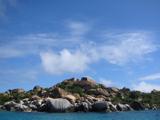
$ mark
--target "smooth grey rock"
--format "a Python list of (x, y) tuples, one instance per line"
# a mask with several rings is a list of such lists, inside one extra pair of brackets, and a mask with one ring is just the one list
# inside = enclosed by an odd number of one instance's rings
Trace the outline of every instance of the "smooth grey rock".
[(49, 98), (47, 98), (46, 103), (46, 105), (47, 109), (45, 109), (49, 112), (65, 112), (69, 110), (69, 109), (73, 107), (73, 106), (68, 100), (60, 98), (55, 99)]
[(2, 104), (1, 106), (0, 104), (0, 110), (4, 109), (3, 108)]
[(117, 111), (116, 105), (115, 105), (110, 102), (108, 102), (110, 112), (111, 111)]
[(20, 111), (27, 112), (31, 112), (31, 109), (27, 106), (20, 104), (16, 104), (14, 107), (15, 111)]
[(145, 109), (143, 105), (141, 103), (134, 101), (136, 102), (132, 102), (130, 105), (132, 109), (133, 108), (135, 110), (144, 110)]
[(19, 103), (20, 104), (24, 104), (24, 103), (21, 99)]
[(38, 85), (36, 85), (33, 89), (33, 91), (37, 91), (38, 92), (42, 90), (43, 88)]
[(43, 100), (41, 99), (39, 100), (37, 100), (31, 101), (31, 105), (32, 104), (38, 107), (38, 109), (41, 105)]
[(9, 93), (13, 94), (14, 93), (18, 93), (18, 94), (26, 92), (25, 91), (25, 90), (21, 88), (19, 88), (15, 89), (9, 90)]
[(92, 103), (87, 102), (83, 102), (81, 103), (76, 105), (75, 110), (76, 111), (81, 111), (86, 112), (90, 111), (92, 107), (91, 104)]
[(30, 104), (27, 106), (33, 110), (37, 110), (38, 112), (38, 110), (37, 106), (33, 104)]
[(118, 111), (128, 111), (130, 109), (128, 105), (126, 104), (119, 104), (121, 103), (117, 104), (116, 108), (117, 108)]
[(152, 109), (153, 110), (157, 110), (157, 107), (154, 106)]
[(5, 110), (10, 111), (13, 109), (16, 104), (14, 101), (10, 101), (5, 103), (4, 102), (4, 107), (3, 107)]
[(107, 101), (99, 101), (95, 102), (92, 106), (92, 110), (98, 112), (104, 111), (108, 111), (109, 109), (109, 105)]
[(125, 104), (125, 105), (129, 111), (133, 110), (129, 104)]
[(11, 102), (6, 102), (4, 105), (4, 109), (8, 111), (19, 111), (30, 112), (31, 110), (28, 106), (18, 103), (13, 102), (15, 101), (9, 101)]

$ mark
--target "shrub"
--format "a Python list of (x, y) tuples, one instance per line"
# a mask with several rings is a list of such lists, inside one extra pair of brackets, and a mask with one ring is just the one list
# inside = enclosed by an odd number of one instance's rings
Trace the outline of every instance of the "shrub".
[(0, 105), (2, 105), (6, 102), (11, 100), (11, 98), (7, 95), (0, 94)]

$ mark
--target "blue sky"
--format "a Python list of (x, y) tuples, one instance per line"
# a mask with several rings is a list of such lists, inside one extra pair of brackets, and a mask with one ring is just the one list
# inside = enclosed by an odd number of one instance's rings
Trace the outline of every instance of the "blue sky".
[(160, 36), (160, 1), (158, 0), (99, 0), (82, 0), (26, 0), (0, 0), (0, 80), (0, 91), (5, 91), (14, 88), (24, 88), (27, 90), (32, 89), (36, 84), (45, 87), (49, 87), (67, 78), (73, 77), (90, 76), (98, 82), (107, 85), (105, 86), (128, 87), (134, 90), (140, 90), (146, 92), (148, 92), (154, 89), (160, 90), (160, 41), (159, 43)]

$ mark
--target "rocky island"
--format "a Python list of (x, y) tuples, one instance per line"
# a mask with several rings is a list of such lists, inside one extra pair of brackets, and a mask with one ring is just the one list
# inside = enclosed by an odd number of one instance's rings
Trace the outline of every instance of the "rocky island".
[(26, 91), (22, 89), (17, 89), (9, 90), (4, 93), (0, 93), (0, 110), (12, 111), (33, 112), (110, 112), (120, 111), (143, 110), (147, 110), (151, 109), (155, 110), (160, 108), (160, 91), (153, 90), (151, 93), (145, 93), (138, 91), (131, 91), (130, 89), (126, 88), (119, 89), (114, 87), (108, 87), (102, 84), (99, 84), (95, 82), (96, 81), (89, 77), (82, 77), (81, 79), (71, 78), (72, 79), (67, 79), (62, 82), (57, 84), (52, 87), (48, 88), (43, 88), (39, 86), (35, 86), (32, 90), (28, 91)]

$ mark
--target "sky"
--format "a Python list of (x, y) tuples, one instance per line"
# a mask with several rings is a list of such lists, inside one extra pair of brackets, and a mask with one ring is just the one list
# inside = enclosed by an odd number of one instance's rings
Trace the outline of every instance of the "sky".
[(20, 88), (24, 88), (26, 91), (32, 89), (35, 85), (39, 85), (43, 87), (50, 87), (66, 79), (74, 77), (79, 78), (83, 76), (89, 76), (94, 79), (97, 83), (101, 83), (106, 85), (120, 88), (125, 87), (129, 88), (132, 90), (139, 90), (145, 92), (149, 92), (154, 89), (160, 90), (160, 21), (160, 0), (0, 0), (0, 92), (3, 92), (9, 89)]

